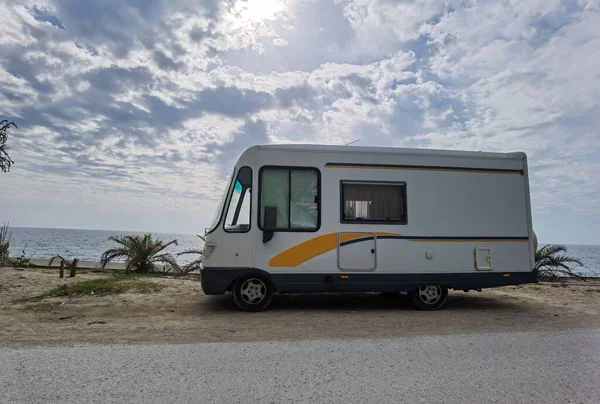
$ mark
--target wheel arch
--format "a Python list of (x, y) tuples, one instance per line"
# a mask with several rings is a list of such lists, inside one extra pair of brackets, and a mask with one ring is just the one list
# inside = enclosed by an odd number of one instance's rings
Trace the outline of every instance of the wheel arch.
[(273, 280), (271, 275), (267, 272), (261, 269), (257, 268), (251, 268), (235, 277), (235, 278), (231, 280), (227, 287), (227, 292), (231, 292), (236, 281), (240, 278), (245, 276), (252, 275), (260, 276), (267, 279), (271, 284), (275, 292), (277, 292), (277, 285)]

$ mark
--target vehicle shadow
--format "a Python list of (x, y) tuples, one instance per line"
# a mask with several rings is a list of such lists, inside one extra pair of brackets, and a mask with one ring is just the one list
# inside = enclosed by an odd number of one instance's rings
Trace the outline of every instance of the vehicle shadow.
[[(324, 311), (328, 312), (345, 311), (375, 311), (398, 310), (414, 310), (412, 305), (407, 295), (403, 293), (392, 295), (388, 295), (377, 293), (344, 294), (324, 293), (322, 294), (300, 294), (276, 295), (268, 311), (287, 312), (293, 312), (310, 311), (315, 312)], [(498, 297), (478, 296), (477, 292), (468, 294), (462, 293), (451, 293), (446, 304), (442, 310), (457, 311), (485, 311), (489, 310), (496, 311), (522, 311), (523, 307), (515, 301), (511, 301)], [(212, 313), (238, 311), (228, 294), (224, 296), (211, 296), (202, 303), (202, 308)]]

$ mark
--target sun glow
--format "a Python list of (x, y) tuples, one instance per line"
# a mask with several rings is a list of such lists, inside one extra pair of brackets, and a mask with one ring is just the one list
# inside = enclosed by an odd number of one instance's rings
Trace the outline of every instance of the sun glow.
[(276, 18), (279, 13), (283, 11), (285, 3), (285, 0), (240, 0), (235, 5), (235, 10), (242, 20), (255, 22), (265, 20), (271, 20)]

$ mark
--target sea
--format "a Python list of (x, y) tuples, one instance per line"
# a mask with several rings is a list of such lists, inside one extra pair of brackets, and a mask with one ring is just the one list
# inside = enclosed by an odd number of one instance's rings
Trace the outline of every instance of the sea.
[[(117, 245), (109, 240), (110, 236), (135, 235), (144, 235), (145, 232), (92, 230), (45, 228), (31, 228), (11, 227), (9, 232), (12, 232), (9, 251), (10, 257), (18, 257), (22, 255), (30, 259), (50, 259), (58, 254), (67, 259), (77, 258), (82, 261), (99, 261), (103, 252)], [(165, 242), (177, 240), (177, 245), (170, 246), (164, 251), (174, 255), (180, 252), (193, 249), (202, 250), (203, 241), (197, 235), (183, 234), (161, 233), (152, 233), (153, 239), (159, 239)], [(194, 255), (185, 255), (178, 258), (178, 262), (184, 264), (196, 258)]]
[[(12, 236), (10, 246), (10, 256), (20, 256), (24, 254), (26, 258), (35, 259), (49, 259), (58, 254), (68, 259), (73, 258), (78, 258), (83, 261), (99, 261), (102, 253), (115, 245), (108, 238), (114, 235), (143, 235), (143, 232), (94, 230), (30, 228), (11, 227)], [(586, 276), (600, 276), (600, 246), (594, 245), (566, 245), (569, 254), (580, 259), (584, 265), (580, 267), (575, 267), (576, 271)], [(175, 254), (182, 251), (193, 249), (201, 249), (203, 242), (196, 235), (168, 233), (152, 233), (153, 237), (166, 242), (177, 239), (178, 244), (170, 246), (166, 251)], [(182, 256), (177, 260), (184, 264), (195, 258), (195, 256)]]

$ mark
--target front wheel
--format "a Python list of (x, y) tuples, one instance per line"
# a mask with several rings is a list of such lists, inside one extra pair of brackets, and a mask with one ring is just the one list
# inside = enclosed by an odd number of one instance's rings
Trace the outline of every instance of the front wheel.
[(436, 310), (441, 308), (446, 303), (448, 294), (448, 289), (446, 286), (432, 285), (423, 285), (409, 293), (409, 298), (416, 307), (421, 310)]
[(240, 277), (234, 284), (232, 290), (232, 296), (235, 304), (241, 311), (256, 312), (261, 311), (266, 309), (272, 301), (274, 296), (274, 288), (271, 282), (263, 276), (252, 274), (251, 274)]

